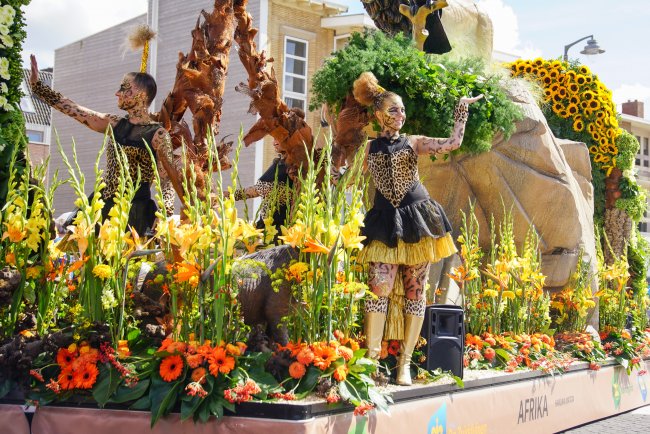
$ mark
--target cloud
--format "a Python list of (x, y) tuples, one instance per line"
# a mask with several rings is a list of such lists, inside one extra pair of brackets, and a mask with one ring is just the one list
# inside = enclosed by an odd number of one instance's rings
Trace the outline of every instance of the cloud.
[(532, 58), (542, 56), (542, 50), (536, 47), (531, 42), (522, 42), (520, 39), (518, 18), (513, 9), (501, 0), (481, 0), (477, 4), (483, 11), (487, 13), (492, 21), (494, 34), (493, 45), (494, 49), (503, 52), (520, 56), (524, 58)]
[(42, 67), (53, 66), (54, 60), (54, 50), (66, 45), (147, 12), (147, 0), (113, 0), (109, 2), (102, 2), (82, 0), (53, 1), (49, 0), (32, 0), (29, 5), (25, 7), (25, 15), (27, 26), (27, 37), (23, 47), (23, 60), (26, 64), (30, 53), (35, 53)]
[(615, 103), (619, 106), (624, 102), (636, 100), (643, 101), (647, 104), (650, 104), (650, 86), (637, 83), (632, 85), (628, 84), (624, 84), (620, 86), (612, 91), (613, 95), (613, 99)]

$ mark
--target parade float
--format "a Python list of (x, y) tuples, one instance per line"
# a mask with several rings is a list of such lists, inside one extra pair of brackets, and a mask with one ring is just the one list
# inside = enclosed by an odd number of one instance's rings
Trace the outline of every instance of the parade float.
[[(101, 207), (101, 179), (88, 186), (74, 154), (65, 156), (69, 172), (64, 176), (77, 193), (78, 212), (70, 232), (58, 241), (51, 222), (53, 197), (60, 181), (47, 178), (46, 167), (31, 167), (26, 160), (20, 103), (20, 46), (24, 37), (21, 1), (5, 1), (0, 9), (0, 154), (2, 159), (1, 274), (0, 419), (8, 432), (27, 433), (26, 403), (33, 433), (126, 430), (214, 432), (217, 428), (248, 432), (274, 428), (285, 432), (391, 432), (420, 426), (428, 431), (556, 431), (646, 404), (645, 360), (650, 354), (645, 285), (649, 249), (634, 227), (645, 210), (646, 197), (632, 173), (638, 142), (618, 127), (610, 90), (585, 66), (554, 60), (520, 60), (498, 68), (481, 58), (491, 37), (490, 21), (461, 2), (450, 2), (442, 17), (453, 51), (445, 55), (426, 55), (395, 29), (408, 29), (403, 20), (443, 6), (414, 2), (400, 14), (382, 14), (382, 2), (363, 2), (384, 33), (355, 34), (346, 48), (334, 53), (313, 79), (313, 109), (324, 104), (332, 133), (321, 150), (315, 149), (316, 137), (299, 112), (284, 105), (269, 59), (256, 48), (251, 18), (243, 1), (217, 1), (194, 30), (192, 48), (179, 60), (175, 84), (157, 118), (170, 132), (179, 157), (171, 163), (161, 160), (184, 207), (181, 221), (168, 218), (158, 189), (159, 225), (149, 239), (127, 228), (129, 205), (139, 182), (123, 169), (111, 217), (101, 222)], [(485, 94), (470, 115), (463, 147), (446, 158), (419, 162), (429, 192), (442, 203), (453, 221), (460, 260), (446, 276), (459, 287), (462, 321), (451, 333), (460, 370), (447, 373), (426, 361), (441, 350), (439, 335), (425, 330), (413, 357), (413, 387), (391, 385), (400, 342), (384, 341), (378, 364), (367, 357), (362, 332), (363, 304), (369, 297), (366, 270), (355, 261), (363, 242), (359, 231), (367, 205), (367, 182), (362, 172), (363, 144), (372, 131), (370, 112), (350, 98), (352, 82), (364, 71), (373, 71), (382, 86), (403, 95), (408, 116), (404, 131), (445, 138), (451, 129), (454, 104), (461, 95)], [(277, 140), (298, 180), (289, 223), (279, 233), (270, 220), (262, 230), (240, 215), (234, 202), (240, 148), (268, 135)], [(231, 43), (235, 42), (249, 81), (237, 88), (252, 99), (251, 108), (260, 117), (251, 130), (243, 133), (232, 155), (230, 144), (216, 140)], [(472, 24), (480, 43), (455, 39), (453, 20)], [(330, 178), (342, 165), (349, 168), (333, 187)], [(427, 299), (434, 300), (441, 287), (433, 281)], [(193, 115), (193, 130), (181, 120), (188, 109)], [(476, 57), (462, 56), (455, 47), (460, 46)]]

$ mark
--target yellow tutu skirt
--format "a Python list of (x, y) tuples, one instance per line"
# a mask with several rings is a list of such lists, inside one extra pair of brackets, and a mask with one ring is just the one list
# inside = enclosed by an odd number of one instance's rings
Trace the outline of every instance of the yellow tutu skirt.
[(430, 237), (424, 237), (416, 243), (406, 243), (399, 239), (397, 247), (392, 248), (380, 241), (374, 240), (367, 246), (362, 249), (357, 256), (357, 260), (361, 263), (377, 262), (391, 264), (415, 265), (427, 262), (437, 262), (456, 253), (457, 249), (450, 233), (447, 233), (443, 236), (438, 238)]

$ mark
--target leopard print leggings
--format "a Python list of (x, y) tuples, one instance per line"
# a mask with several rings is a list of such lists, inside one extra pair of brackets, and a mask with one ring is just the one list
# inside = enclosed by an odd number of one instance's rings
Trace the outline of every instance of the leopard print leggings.
[(411, 266), (395, 264), (389, 264), (374, 262), (369, 263), (369, 271), (368, 284), (373, 293), (379, 297), (388, 297), (393, 289), (393, 284), (399, 272), (404, 284), (405, 297), (410, 300), (424, 300), (426, 296), (424, 292), (429, 274), (430, 262), (426, 262)]

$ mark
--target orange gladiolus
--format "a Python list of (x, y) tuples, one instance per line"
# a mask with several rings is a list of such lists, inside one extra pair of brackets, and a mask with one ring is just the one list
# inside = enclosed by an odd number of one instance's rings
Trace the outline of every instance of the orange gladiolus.
[(320, 241), (311, 237), (307, 237), (305, 241), (305, 248), (302, 249), (303, 252), (310, 253), (316, 253), (329, 254), (331, 249), (322, 244)]

